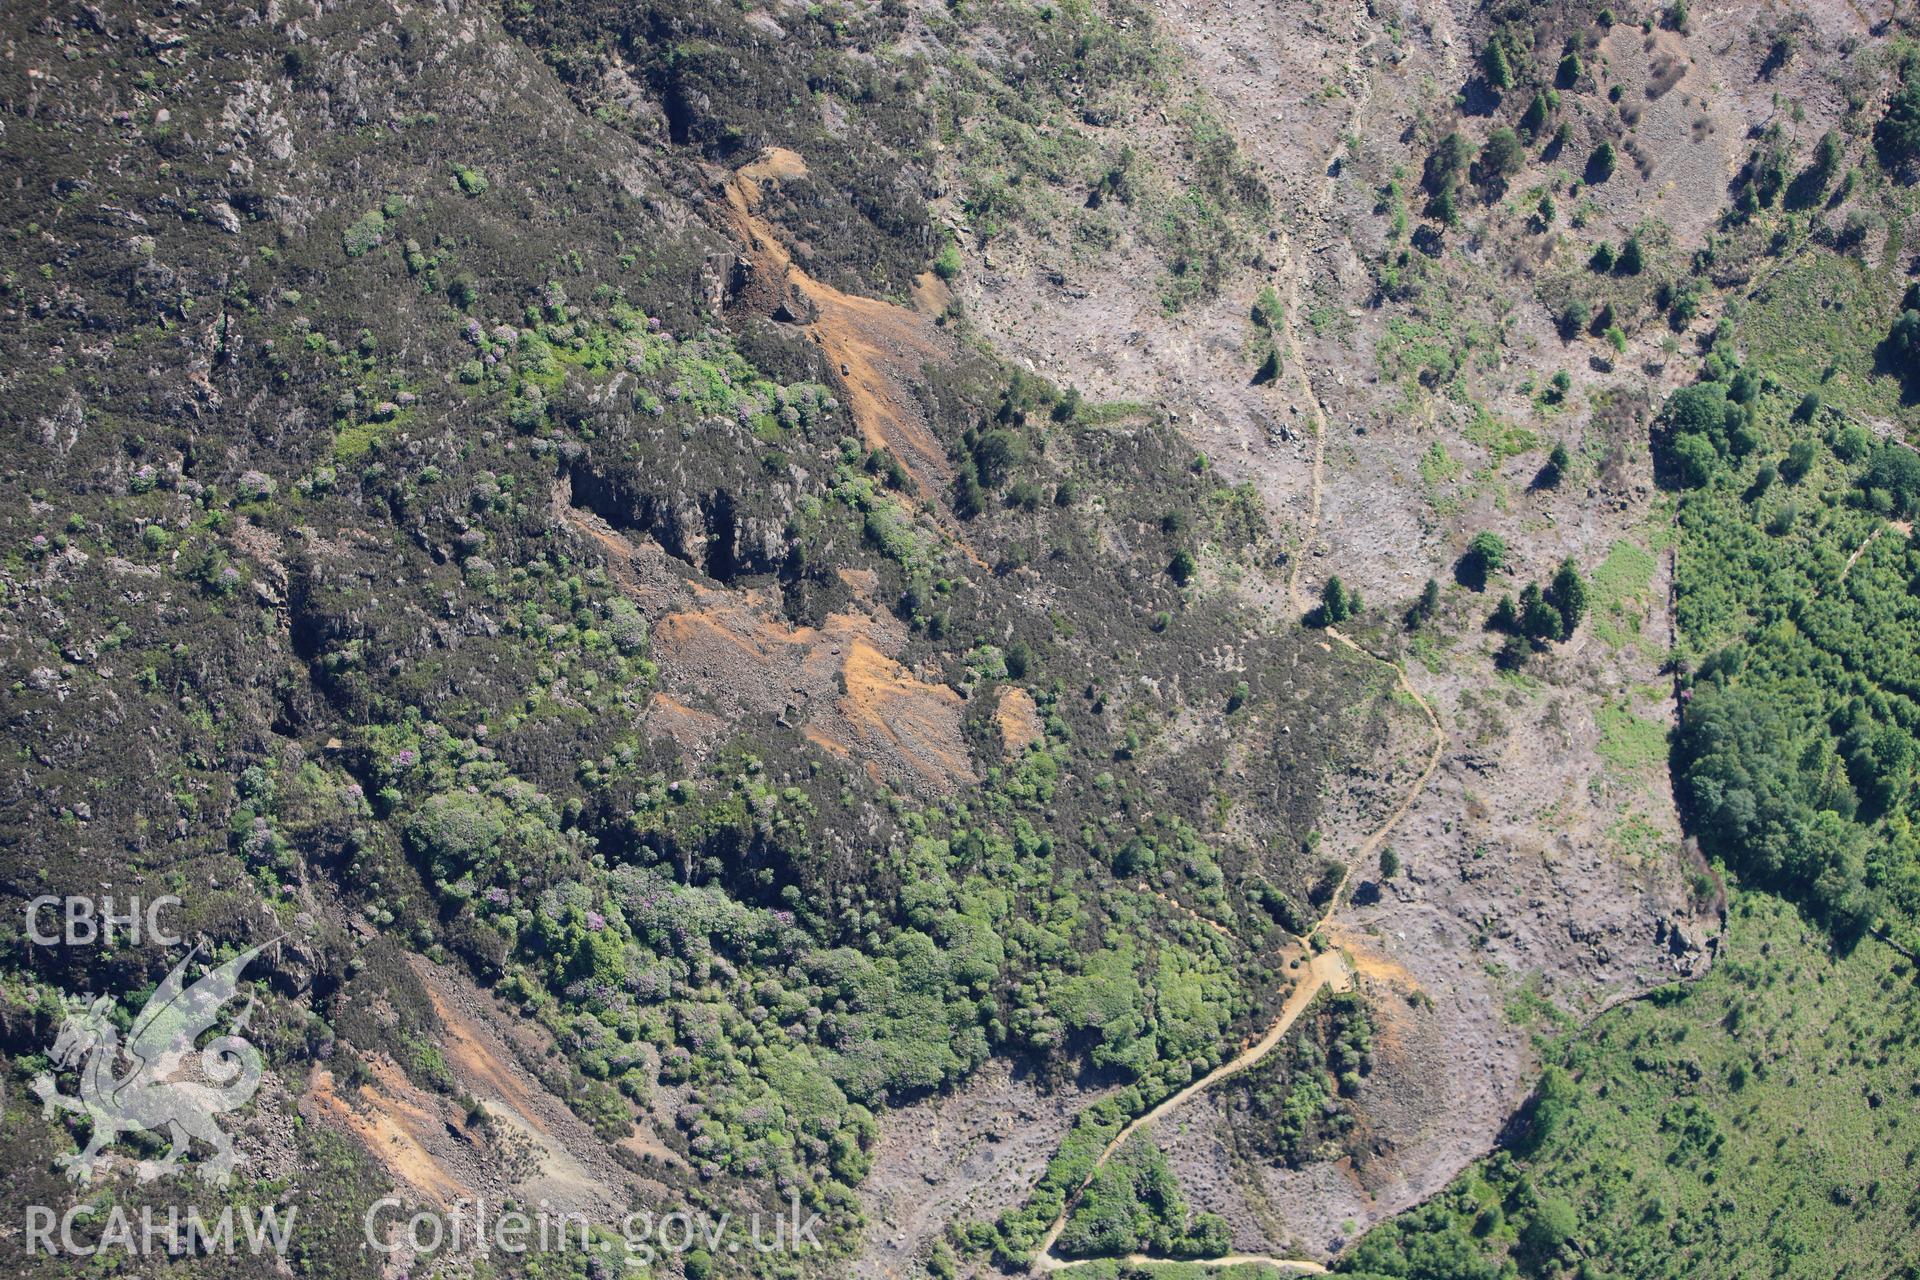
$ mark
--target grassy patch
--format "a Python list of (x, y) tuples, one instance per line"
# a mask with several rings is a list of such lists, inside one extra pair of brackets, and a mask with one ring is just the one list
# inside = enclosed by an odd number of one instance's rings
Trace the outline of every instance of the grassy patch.
[(1668, 729), (1665, 724), (1639, 717), (1625, 703), (1606, 703), (1595, 711), (1600, 733), (1598, 751), (1604, 761), (1621, 769), (1645, 769), (1665, 763), (1668, 751)]
[(1634, 543), (1622, 540), (1614, 543), (1606, 559), (1596, 568), (1591, 582), (1593, 599), (1592, 624), (1595, 633), (1611, 648), (1620, 648), (1639, 634), (1648, 592), (1657, 563), (1654, 556)]
[(1419, 472), (1422, 482), (1430, 487), (1455, 479), (1461, 473), (1462, 465), (1452, 457), (1442, 442), (1435, 440), (1419, 462)]
[(1450, 382), (1459, 370), (1463, 355), (1454, 338), (1451, 315), (1445, 312), (1421, 319), (1410, 315), (1395, 315), (1388, 319), (1385, 334), (1377, 346), (1377, 356), (1382, 374), (1388, 380), (1402, 385), (1410, 392), (1418, 386), (1433, 387)]
[(1638, 812), (1629, 812), (1611, 825), (1607, 832), (1608, 845), (1614, 856), (1623, 860), (1645, 864), (1651, 863), (1666, 845), (1668, 841), (1659, 828)]
[(1594, 571), (1592, 582), (1594, 605), (1599, 608), (1618, 611), (1630, 607), (1636, 610), (1643, 603), (1657, 565), (1653, 556), (1635, 544), (1622, 540), (1613, 544), (1606, 559)]
[(1751, 364), (1776, 376), (1798, 395), (1817, 390), (1824, 400), (1848, 410), (1912, 425), (1920, 421), (1920, 413), (1902, 404), (1899, 379), (1875, 374), (1876, 351), (1896, 316), (1905, 281), (1886, 268), (1871, 268), (1849, 256), (1812, 248), (1771, 278), (1742, 311), (1736, 332)]
[(340, 462), (354, 462), (364, 458), (376, 445), (385, 441), (392, 433), (396, 425), (393, 421), (364, 421), (345, 424), (336, 430), (333, 449), (334, 458)]
[(1558, 1006), (1543, 991), (1540, 974), (1532, 973), (1508, 995), (1505, 1007), (1505, 1016), (1512, 1025), (1536, 1032), (1550, 1031), (1563, 1034), (1578, 1026), (1573, 1017)]
[(1493, 464), (1497, 465), (1509, 458), (1533, 451), (1539, 447), (1538, 437), (1531, 429), (1498, 418), (1483, 406), (1477, 406), (1465, 432), (1468, 439), (1488, 450)]

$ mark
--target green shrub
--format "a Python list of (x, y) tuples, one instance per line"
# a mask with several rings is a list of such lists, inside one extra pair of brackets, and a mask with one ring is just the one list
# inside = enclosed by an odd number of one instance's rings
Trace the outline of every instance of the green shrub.
[(1617, 269), (1624, 275), (1638, 275), (1645, 267), (1645, 257), (1643, 245), (1638, 235), (1629, 237), (1625, 242), (1618, 258)]
[(1511, 88), (1514, 82), (1511, 64), (1502, 41), (1497, 39), (1490, 42), (1483, 51), (1480, 61), (1482, 73), (1490, 86), (1503, 92)]
[(1902, 64), (1900, 88), (1890, 97), (1885, 113), (1875, 126), (1873, 133), (1874, 144), (1884, 166), (1891, 170), (1903, 169), (1920, 157), (1920, 64), (1910, 57)]
[(1321, 599), (1321, 614), (1326, 625), (1337, 625), (1360, 612), (1363, 606), (1360, 595), (1348, 590), (1337, 575), (1329, 577), (1323, 588)]
[(1507, 566), (1509, 553), (1507, 545), (1501, 535), (1491, 531), (1480, 531), (1471, 540), (1465, 556), (1483, 575), (1499, 571)]
[(1586, 615), (1589, 607), (1590, 593), (1588, 584), (1570, 555), (1561, 562), (1544, 595), (1559, 613), (1563, 624), (1558, 638), (1563, 641), (1569, 639)]
[(1563, 441), (1556, 441), (1549, 453), (1547, 461), (1541, 472), (1540, 480), (1543, 486), (1550, 488), (1558, 487), (1566, 476), (1572, 465), (1571, 453)]
[(376, 209), (365, 213), (342, 232), (342, 246), (347, 257), (352, 258), (360, 257), (383, 243), (388, 221), (381, 211)]
[(1604, 182), (1612, 177), (1617, 167), (1617, 155), (1615, 149), (1610, 141), (1602, 141), (1590, 156), (1586, 170), (1588, 180), (1594, 182)]
[(932, 269), (941, 280), (949, 282), (957, 278), (961, 271), (963, 263), (957, 245), (949, 238), (933, 260)]
[(1489, 179), (1505, 178), (1517, 173), (1524, 165), (1526, 157), (1524, 148), (1513, 129), (1502, 126), (1490, 131), (1479, 158), (1483, 174)]
[(1852, 424), (1842, 429), (1834, 439), (1832, 447), (1836, 456), (1846, 463), (1857, 463), (1868, 456), (1873, 446), (1873, 435), (1864, 427), (1857, 424)]
[(1807, 440), (1794, 441), (1778, 466), (1780, 476), (1790, 484), (1798, 484), (1806, 475), (1810, 469), (1815, 457), (1815, 448), (1812, 442)]
[(1891, 513), (1904, 518), (1920, 512), (1920, 456), (1907, 446), (1889, 443), (1874, 450), (1866, 471), (1859, 484), (1869, 493), (1881, 492), (1889, 496)]
[(437, 879), (448, 882), (456, 880), (495, 851), (507, 833), (490, 800), (459, 791), (429, 797), (407, 822), (403, 834), (411, 850), (430, 864)]

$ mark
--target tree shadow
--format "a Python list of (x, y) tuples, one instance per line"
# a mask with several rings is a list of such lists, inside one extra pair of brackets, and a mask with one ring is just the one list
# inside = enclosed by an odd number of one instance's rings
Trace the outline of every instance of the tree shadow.
[(1891, 333), (1875, 346), (1872, 370), (1875, 375), (1895, 379), (1900, 383), (1900, 400), (1903, 407), (1912, 407), (1920, 402), (1920, 362), (1911, 362), (1896, 335), (1898, 326)]
[(1503, 94), (1488, 81), (1483, 74), (1475, 72), (1462, 86), (1460, 94), (1461, 111), (1465, 116), (1478, 117), (1491, 116), (1498, 110), (1504, 100)]
[(1822, 201), (1831, 175), (1820, 172), (1817, 167), (1810, 165), (1799, 173), (1788, 185), (1783, 198), (1784, 207), (1791, 212), (1807, 209)]
[(1272, 349), (1250, 381), (1250, 386), (1259, 387), (1269, 385), (1276, 381), (1282, 371), (1282, 365), (1277, 349)]

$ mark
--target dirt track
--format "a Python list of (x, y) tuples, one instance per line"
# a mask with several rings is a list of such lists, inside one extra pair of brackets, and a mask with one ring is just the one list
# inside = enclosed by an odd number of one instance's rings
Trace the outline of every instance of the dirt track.
[[(1288, 996), (1278, 1016), (1265, 1035), (1224, 1064), (1175, 1093), (1125, 1126), (1104, 1148), (1094, 1166), (1096, 1172), (1130, 1137), (1154, 1124), (1202, 1092), (1225, 1079), (1255, 1066), (1280, 1044), (1292, 1026), (1323, 989), (1345, 991), (1351, 986), (1351, 974), (1341, 952), (1327, 952), (1314, 956), (1308, 963), (1305, 977)], [(1079, 1263), (1055, 1259), (1051, 1253), (1080, 1195), (1092, 1181), (1092, 1173), (1052, 1224), (1039, 1246), (1035, 1269), (1039, 1273), (1068, 1269)], [(1272, 1262), (1281, 1265), (1296, 1265), (1290, 1261), (1247, 1256), (1208, 1260), (1213, 1265), (1227, 1266), (1240, 1261)], [(1309, 1271), (1324, 1270), (1315, 1263), (1297, 1264)], [(1128, 1261), (1149, 1261), (1141, 1256)]]
[[(1390, 748), (1396, 794), (1420, 770), (1420, 796), (1390, 833), (1353, 857), (1355, 880), (1376, 880), (1365, 902), (1345, 901), (1329, 933), (1363, 978), (1422, 998), (1394, 1011), (1405, 1031), (1359, 1106), (1376, 1141), (1364, 1161), (1249, 1171), (1244, 1196), (1215, 1129), (1168, 1149), (1179, 1177), (1220, 1196), (1237, 1254), (1279, 1254), (1299, 1243), (1323, 1259), (1339, 1254), (1355, 1232), (1432, 1195), (1489, 1146), (1526, 1091), (1534, 1064), (1528, 1031), (1508, 1015), (1516, 984), (1529, 983), (1570, 1016), (1588, 1018), (1609, 1000), (1698, 970), (1698, 956), (1670, 954), (1662, 939), (1676, 920), (1695, 938), (1714, 930), (1690, 914), (1677, 817), (1664, 770), (1623, 770), (1607, 760), (1589, 690), (1654, 689), (1671, 631), (1662, 569), (1618, 612), (1614, 639), (1591, 634), (1539, 659), (1534, 684), (1492, 685), (1492, 643), (1479, 626), (1492, 602), (1451, 581), (1449, 569), (1474, 530), (1499, 530), (1521, 556), (1510, 576), (1516, 586), (1572, 555), (1590, 573), (1616, 546), (1648, 544), (1652, 478), (1643, 460), (1594, 481), (1600, 502), (1531, 490), (1539, 454), (1502, 459), (1467, 435), (1464, 416), (1446, 395), (1405, 390), (1382, 360), (1397, 307), (1378, 305), (1372, 263), (1390, 248), (1377, 191), (1408, 158), (1404, 135), (1429, 116), (1434, 87), (1460, 84), (1472, 49), (1464, 10), (1443, 3), (1411, 6), (1389, 43), (1363, 6), (1249, 9), (1226, 0), (1158, 0), (1154, 6), (1190, 72), (1274, 192), (1275, 217), (1254, 269), (1211, 302), (1166, 315), (1149, 270), (1060, 251), (1043, 237), (1003, 236), (956, 283), (971, 320), (998, 348), (1094, 398), (1145, 398), (1161, 405), (1225, 478), (1255, 486), (1285, 540), (1287, 563), (1245, 581), (1246, 596), (1281, 619), (1303, 616), (1331, 571), (1367, 596), (1370, 611), (1324, 639), (1401, 658), (1400, 693), (1448, 743), (1434, 755), (1410, 738)], [(1515, 336), (1473, 387), (1495, 414), (1600, 454), (1603, 445), (1631, 458), (1637, 407), (1604, 418), (1595, 406), (1617, 390), (1554, 332), (1543, 305), (1532, 299), (1515, 311)], [(1599, 196), (1610, 218), (1657, 206), (1689, 245), (1700, 233), (1698, 192), (1663, 170), (1649, 180), (1629, 172)], [(1684, 143), (1684, 175), (1712, 175), (1749, 117), (1726, 91), (1713, 95), (1709, 137)], [(1282, 358), (1282, 376), (1254, 386), (1248, 308), (1266, 286), (1282, 301), (1271, 337)], [(1443, 586), (1442, 617), (1415, 648), (1395, 616), (1430, 574)], [(1620, 38), (1618, 70), (1634, 92), (1674, 42)], [(1642, 108), (1649, 138), (1684, 129), (1708, 107), (1685, 107), (1685, 88)], [(1574, 377), (1573, 410), (1540, 416), (1526, 390), (1566, 365)], [(1437, 442), (1483, 481), (1428, 482), (1419, 463)], [(1725, 49), (1694, 38), (1690, 77), (1750, 83), (1721, 65)], [(1448, 250), (1465, 275), (1507, 269), (1474, 249)], [(1385, 878), (1364, 861), (1391, 843), (1402, 871)], [(1191, 1129), (1211, 1100), (1184, 1113)]]
[[(1299, 1017), (1324, 990), (1346, 991), (1353, 985), (1354, 969), (1343, 952), (1334, 950), (1312, 956), (1304, 979), (1287, 997), (1276, 1020), (1259, 1040), (1219, 1067), (1174, 1094), (1125, 1126), (1101, 1152), (1096, 1171), (1133, 1135), (1149, 1127), (1221, 1081), (1257, 1065), (1280, 1045)], [(1297, 332), (1303, 267), (1291, 236), (1282, 241), (1288, 284), (1280, 341), (1291, 376), (1297, 380), (1313, 424), (1313, 448), (1307, 525), (1300, 548), (1289, 565), (1288, 596), (1296, 612), (1304, 614), (1306, 607), (1299, 584), (1304, 549), (1318, 536), (1321, 519), (1327, 422), (1318, 395), (1308, 375)], [(1398, 685), (1419, 707), (1433, 730), (1433, 746), (1423, 769), (1389, 816), (1356, 848), (1315, 932), (1334, 922), (1354, 869), (1373, 857), (1422, 792), (1443, 758), (1447, 736), (1434, 709), (1411, 684), (1402, 665), (1370, 653), (1332, 625), (1325, 632), (1338, 643), (1393, 669)], [(1092, 1179), (1092, 1173), (1047, 1231), (1038, 1251), (1036, 1272), (1060, 1270), (1076, 1265), (1053, 1257), (1052, 1252), (1078, 1198)], [(1325, 1271), (1316, 1263), (1247, 1254), (1235, 1254), (1199, 1263), (1221, 1267), (1244, 1263), (1263, 1263), (1309, 1273)], [(1370, 85), (1350, 59), (1346, 71), (1362, 85), (1354, 100), (1350, 123), (1358, 120), (1368, 100)], [(1315, 211), (1322, 210), (1334, 191), (1331, 177), (1323, 183)]]
[[(1254, 1067), (1280, 1045), (1297, 1020), (1323, 990), (1346, 991), (1353, 985), (1354, 966), (1342, 950), (1317, 953), (1309, 960), (1303, 980), (1290, 992), (1273, 1024), (1263, 1036), (1227, 1062), (1172, 1095), (1129, 1123), (1103, 1149), (1092, 1171), (1049, 1228), (1038, 1249), (1034, 1271), (1040, 1273), (1068, 1269), (1078, 1263), (1056, 1259), (1051, 1253), (1077, 1202), (1099, 1168), (1133, 1135), (1151, 1126), (1218, 1083)], [(1311, 932), (1316, 933), (1334, 923), (1354, 868), (1373, 856), (1425, 788), (1444, 755), (1446, 736), (1432, 707), (1407, 683), (1404, 670), (1397, 664), (1375, 658), (1394, 669), (1402, 687), (1426, 713), (1434, 732), (1433, 749), (1423, 770), (1390, 815), (1356, 849), (1324, 915)], [(1326, 1269), (1314, 1262), (1236, 1253), (1217, 1259), (1194, 1260), (1200, 1265), (1225, 1266), (1254, 1261), (1316, 1274)], [(1360, 653), (1366, 652), (1348, 638), (1329, 629), (1337, 640)], [(1130, 1262), (1151, 1261), (1144, 1257), (1129, 1257)]]

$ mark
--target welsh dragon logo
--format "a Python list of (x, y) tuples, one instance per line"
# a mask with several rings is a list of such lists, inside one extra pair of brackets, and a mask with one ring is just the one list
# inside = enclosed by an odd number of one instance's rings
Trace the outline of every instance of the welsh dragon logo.
[[(77, 1001), (63, 1021), (50, 1057), (56, 1066), (79, 1071), (79, 1097), (59, 1093), (52, 1073), (41, 1073), (31, 1084), (49, 1118), (58, 1109), (85, 1115), (92, 1126), (86, 1148), (56, 1160), (72, 1181), (90, 1182), (121, 1133), (144, 1130), (168, 1132), (172, 1146), (161, 1159), (140, 1160), (135, 1168), (142, 1183), (170, 1173), (186, 1154), (191, 1139), (213, 1148), (213, 1158), (199, 1169), (202, 1179), (224, 1186), (230, 1182), (235, 1158), (230, 1141), (215, 1118), (249, 1102), (261, 1083), (264, 1068), (259, 1051), (241, 1036), (254, 1006), (251, 998), (235, 1020), (231, 1034), (219, 1036), (197, 1051), (200, 1079), (175, 1079), (201, 1036), (214, 1027), (222, 1007), (234, 997), (241, 973), (268, 943), (239, 954), (187, 987), (185, 971), (201, 950), (198, 946), (175, 966), (132, 1022), (124, 1047), (111, 1019), (112, 997)], [(130, 1067), (121, 1075), (123, 1057)]]

